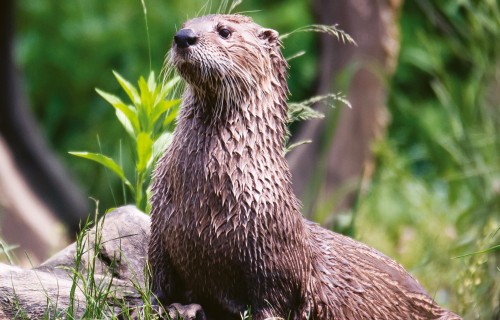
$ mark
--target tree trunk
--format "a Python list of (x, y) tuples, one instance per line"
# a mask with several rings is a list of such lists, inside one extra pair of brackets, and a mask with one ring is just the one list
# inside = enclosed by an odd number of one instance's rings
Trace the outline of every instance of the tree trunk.
[[(353, 37), (358, 46), (344, 44), (327, 35), (320, 35), (320, 49), (318, 87), (317, 94), (340, 91), (332, 85), (335, 78), (342, 72), (351, 68), (352, 74), (348, 89), (348, 99), (352, 105), (352, 110), (344, 107), (335, 112), (327, 112), (327, 118), (320, 121), (307, 121), (296, 136), (297, 140), (312, 139), (313, 143), (302, 146), (290, 153), (289, 161), (292, 172), (295, 192), (305, 200), (305, 209), (307, 215), (317, 209), (309, 204), (318, 202), (323, 205), (332, 201), (332, 194), (345, 189), (337, 199), (331, 209), (337, 211), (348, 209), (353, 206), (357, 189), (363, 175), (369, 176), (374, 167), (371, 145), (379, 137), (383, 135), (388, 122), (388, 115), (386, 107), (387, 91), (385, 83), (395, 70), (399, 48), (398, 15), (402, 0), (313, 0), (313, 8), (319, 24), (336, 24)], [(328, 136), (336, 116), (338, 118), (333, 139)], [(318, 158), (322, 166), (317, 164)]]

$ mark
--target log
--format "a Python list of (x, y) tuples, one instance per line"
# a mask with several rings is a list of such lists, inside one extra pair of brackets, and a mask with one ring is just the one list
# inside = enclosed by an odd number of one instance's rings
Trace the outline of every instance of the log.
[[(88, 299), (83, 291), (83, 287), (95, 286), (94, 295), (101, 291), (110, 293), (103, 298), (111, 307), (107, 311), (110, 316), (120, 314), (122, 305), (136, 306), (141, 304), (140, 291), (145, 289), (145, 268), (147, 256), (147, 247), (149, 236), (149, 216), (132, 206), (125, 206), (108, 213), (73, 243), (39, 266), (32, 269), (25, 269), (0, 263), (0, 319), (12, 319), (16, 317), (32, 319), (41, 319), (48, 314), (55, 319), (58, 314), (67, 319), (66, 314), (72, 305), (74, 318), (92, 317), (87, 308)], [(78, 281), (74, 282), (75, 271), (78, 271)]]

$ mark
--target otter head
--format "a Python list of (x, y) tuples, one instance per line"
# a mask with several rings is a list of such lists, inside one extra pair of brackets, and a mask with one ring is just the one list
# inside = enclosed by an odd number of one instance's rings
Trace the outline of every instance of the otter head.
[(240, 15), (209, 15), (187, 21), (175, 35), (173, 45), (170, 54), (170, 62), (186, 81), (193, 94), (202, 96), (206, 99), (212, 99), (219, 102), (238, 104), (244, 99), (255, 95), (256, 91), (282, 93), (286, 96), (287, 91), (286, 78), (287, 65), (280, 52), (280, 42), (276, 31), (262, 27), (253, 22), (251, 18)]

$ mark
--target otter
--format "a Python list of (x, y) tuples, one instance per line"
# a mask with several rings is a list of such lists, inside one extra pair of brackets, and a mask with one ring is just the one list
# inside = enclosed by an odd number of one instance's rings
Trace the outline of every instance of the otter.
[(250, 309), (253, 320), (261, 320), (276, 317), (287, 319), (461, 319), (456, 315), (438, 306), (413, 277), (394, 261), (366, 245), (323, 228), (305, 219), (300, 212), (300, 202), (292, 192), (290, 171), (284, 156), (285, 121), (287, 116), (287, 63), (280, 51), (281, 45), (276, 31), (262, 27), (244, 15), (210, 15), (188, 20), (176, 34), (170, 54), (170, 62), (185, 81), (186, 85), (173, 141), (157, 164), (152, 189), (151, 237), (149, 247), (149, 261), (152, 275), (151, 288), (158, 303), (166, 306), (173, 303), (200, 304), (208, 319), (241, 319), (241, 315)]

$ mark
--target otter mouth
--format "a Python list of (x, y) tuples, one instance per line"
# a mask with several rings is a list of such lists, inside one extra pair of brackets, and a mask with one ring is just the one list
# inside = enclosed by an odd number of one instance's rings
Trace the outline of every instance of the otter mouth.
[(191, 47), (184, 48), (177, 46), (174, 42), (172, 50), (175, 54), (184, 59), (188, 56), (192, 54), (195, 48)]
[(175, 67), (175, 68), (182, 78), (189, 82), (192, 82), (189, 80), (195, 80), (201, 72), (201, 69), (198, 64), (193, 57), (193, 52), (192, 48), (181, 48), (173, 47), (171, 57), (170, 64)]
[(193, 46), (189, 46), (185, 47), (186, 46), (180, 46), (174, 41), (171, 48), (171, 58), (175, 59), (186, 60), (193, 54), (194, 48)]

